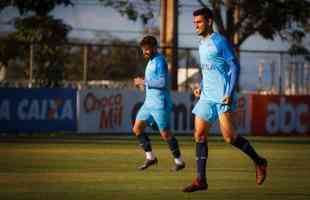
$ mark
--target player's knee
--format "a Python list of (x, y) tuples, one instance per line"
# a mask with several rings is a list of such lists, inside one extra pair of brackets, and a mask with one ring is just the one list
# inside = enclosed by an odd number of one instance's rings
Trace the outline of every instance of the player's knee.
[(204, 133), (196, 132), (195, 133), (194, 137), (195, 141), (195, 142), (199, 143), (204, 142), (206, 141), (206, 137)]
[(133, 131), (134, 135), (138, 136), (141, 132), (140, 128), (135, 126), (132, 128), (132, 133)]
[(225, 142), (228, 144), (232, 144), (233, 142), (233, 138), (228, 136), (227, 137), (223, 137)]
[(133, 127), (132, 130), (133, 134), (136, 135), (137, 135), (137, 131), (135, 127)]
[(170, 132), (164, 132), (162, 133), (161, 134), (161, 138), (165, 141), (169, 140), (169, 138), (170, 140), (172, 136)]

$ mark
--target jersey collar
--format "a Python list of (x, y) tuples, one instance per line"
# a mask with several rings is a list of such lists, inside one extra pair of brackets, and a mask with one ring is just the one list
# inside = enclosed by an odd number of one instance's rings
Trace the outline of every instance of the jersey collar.
[(211, 35), (210, 35), (206, 38), (201, 38), (200, 43), (201, 44), (208, 42), (215, 34), (215, 32), (212, 32)]

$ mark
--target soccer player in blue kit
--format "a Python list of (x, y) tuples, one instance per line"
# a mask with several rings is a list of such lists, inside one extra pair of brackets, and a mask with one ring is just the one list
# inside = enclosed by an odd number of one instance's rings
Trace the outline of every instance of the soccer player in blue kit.
[(258, 155), (247, 139), (237, 134), (234, 129), (232, 121), (232, 113), (236, 107), (235, 91), (240, 69), (239, 63), (234, 51), (228, 41), (218, 32), (214, 32), (212, 27), (213, 21), (213, 12), (208, 8), (202, 8), (193, 12), (195, 29), (198, 35), (202, 37), (199, 48), (199, 53), (201, 65), (202, 79), (199, 88), (194, 89), (194, 95), (200, 98), (192, 111), (195, 116), (195, 129), (194, 134), (196, 149), (196, 166), (197, 176), (192, 183), (184, 188), (182, 192), (194, 192), (198, 190), (207, 190), (208, 188), (206, 173), (206, 167), (208, 156), (207, 136), (212, 124), (219, 118), (220, 129), (225, 141), (230, 144), (241, 150), (253, 160), (256, 170), (256, 184), (261, 185), (264, 181), (266, 176), (267, 164), (267, 160)]
[(139, 171), (146, 169), (152, 165), (157, 164), (158, 160), (152, 151), (151, 142), (148, 136), (144, 131), (147, 126), (155, 123), (159, 129), (161, 137), (166, 141), (173, 155), (175, 164), (172, 170), (175, 171), (179, 171), (185, 167), (185, 163), (182, 158), (177, 140), (170, 130), (170, 116), (172, 109), (172, 102), (168, 85), (168, 70), (166, 61), (162, 54), (157, 51), (158, 45), (155, 37), (148, 35), (143, 38), (140, 43), (144, 58), (148, 60), (148, 62), (145, 71), (145, 78), (140, 77), (134, 78), (134, 85), (136, 86), (145, 88), (145, 99), (143, 104), (137, 114), (133, 128), (133, 132), (137, 137), (141, 146), (145, 152), (146, 158), (144, 164), (138, 167)]

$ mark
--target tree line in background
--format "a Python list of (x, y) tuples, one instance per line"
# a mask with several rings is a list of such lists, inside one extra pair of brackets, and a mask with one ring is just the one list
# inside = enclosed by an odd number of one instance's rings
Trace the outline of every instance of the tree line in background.
[[(0, 0), (0, 12), (8, 7), (15, 7), (19, 11), (19, 15), (14, 21), (15, 31), (9, 34), (7, 38), (1, 40), (0, 47), (0, 63), (3, 67), (7, 67), (10, 60), (20, 57), (26, 57), (25, 52), (29, 52), (30, 44), (34, 46), (35, 64), (34, 79), (39, 80), (39, 85), (43, 86), (58, 85), (63, 80), (73, 80), (81, 77), (81, 67), (75, 66), (82, 63), (77, 63), (81, 58), (82, 54), (80, 49), (78, 50), (73, 47), (64, 48), (63, 45), (68, 43), (68, 34), (72, 28), (60, 19), (55, 18), (49, 14), (56, 6), (74, 6), (74, 0)], [(244, 41), (252, 35), (259, 34), (264, 38), (273, 40), (278, 35), (284, 40), (291, 42), (291, 51), (293, 54), (302, 53), (309, 53), (307, 48), (303, 44), (303, 38), (310, 29), (309, 23), (310, 19), (310, 2), (307, 0), (275, 0), (271, 1), (259, 0), (208, 0), (210, 1), (197, 0), (201, 6), (207, 6), (213, 9), (217, 30), (228, 37), (235, 47), (239, 48)], [(137, 49), (131, 48), (122, 49), (120, 48), (106, 48), (98, 46), (90, 48), (88, 53), (89, 69), (95, 72), (90, 79), (127, 79), (142, 71), (144, 62), (141, 56), (137, 55)], [(144, 25), (154, 16), (153, 13), (157, 12), (153, 5), (159, 0), (135, 0), (131, 1), (115, 0), (97, 0), (104, 6), (113, 8), (126, 17), (131, 20), (135, 20), (140, 19)], [(111, 41), (104, 40), (103, 43), (122, 45), (137, 45), (135, 41), (129, 42), (121, 41), (112, 37)], [(68, 54), (72, 54), (75, 56), (70, 56), (72, 60), (68, 60)], [(24, 70), (25, 75), (30, 71)]]

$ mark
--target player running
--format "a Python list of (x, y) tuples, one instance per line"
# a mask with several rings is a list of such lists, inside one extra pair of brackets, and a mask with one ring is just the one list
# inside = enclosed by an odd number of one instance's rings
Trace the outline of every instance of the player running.
[(193, 192), (199, 190), (208, 190), (206, 171), (206, 167), (208, 156), (208, 148), (207, 143), (208, 133), (213, 123), (219, 118), (220, 128), (225, 142), (231, 144), (241, 150), (253, 160), (256, 168), (256, 183), (259, 185), (263, 183), (266, 176), (267, 164), (267, 160), (258, 155), (247, 139), (241, 136), (236, 134), (232, 121), (232, 112), (236, 107), (235, 89), (239, 75), (240, 67), (234, 51), (225, 38), (221, 34), (214, 32), (212, 27), (213, 21), (213, 15), (211, 10), (207, 8), (202, 8), (193, 12), (195, 29), (198, 35), (202, 37), (199, 48), (202, 76), (202, 80), (199, 88), (194, 90), (195, 96), (200, 96), (199, 100), (192, 111), (195, 116), (195, 130), (194, 135), (196, 146), (196, 153), (197, 177), (192, 183), (183, 189), (183, 192)]
[(151, 142), (148, 136), (144, 132), (145, 126), (155, 123), (159, 129), (161, 136), (167, 143), (173, 155), (175, 164), (172, 170), (174, 171), (178, 171), (185, 168), (185, 163), (182, 159), (177, 140), (172, 134), (170, 130), (170, 116), (172, 109), (172, 103), (168, 86), (168, 73), (167, 64), (164, 56), (157, 51), (157, 47), (158, 47), (156, 38), (152, 36), (145, 36), (140, 43), (144, 58), (148, 60), (148, 62), (145, 71), (145, 79), (138, 77), (134, 79), (134, 85), (140, 87), (145, 87), (145, 100), (137, 115), (133, 128), (133, 132), (137, 137), (141, 146), (145, 152), (146, 158), (144, 164), (138, 167), (139, 171), (146, 169), (152, 165), (157, 164), (158, 160), (152, 151)]

